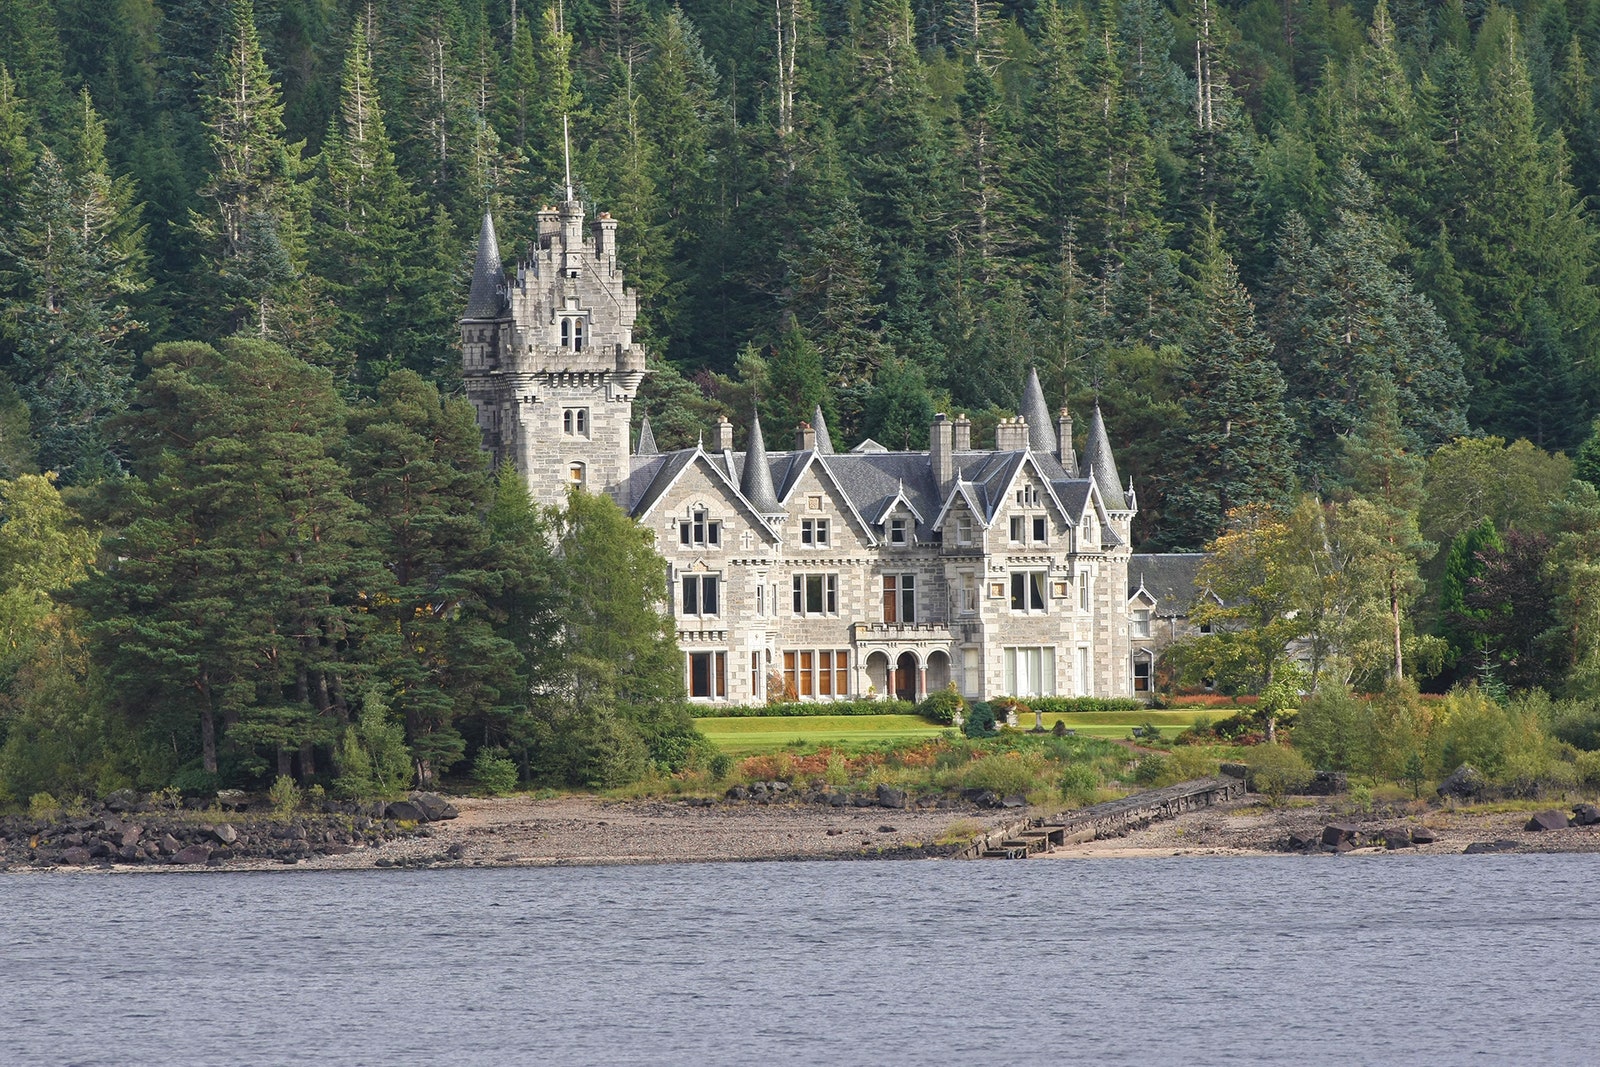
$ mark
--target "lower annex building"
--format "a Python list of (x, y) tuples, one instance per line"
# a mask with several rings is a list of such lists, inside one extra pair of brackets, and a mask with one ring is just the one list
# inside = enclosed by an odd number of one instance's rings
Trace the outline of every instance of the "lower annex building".
[(572, 485), (607, 493), (654, 535), (667, 572), (687, 690), (694, 701), (747, 703), (787, 697), (823, 701), (874, 696), (916, 699), (951, 685), (972, 699), (1058, 695), (1132, 696), (1149, 692), (1153, 666), (1151, 626), (1159, 605), (1131, 562), (1130, 527), (1137, 505), (1132, 483), (1122, 486), (1099, 407), (1091, 413), (1082, 457), (1075, 452), (1072, 419), (1064, 407), (1053, 419), (1035, 372), (1026, 381), (1021, 416), (1000, 422), (991, 447), (975, 447), (967, 418), (934, 417), (928, 451), (891, 451), (868, 439), (846, 452), (835, 452), (819, 408), (787, 450), (770, 449), (754, 416), (741, 452), (725, 419), (695, 448), (659, 452), (646, 417), (634, 437), (633, 400), (646, 373), (645, 352), (632, 338), (638, 296), (624, 286), (616, 248), (616, 221), (604, 213), (587, 229), (581, 200), (539, 211), (536, 234), (509, 275), (503, 268), (492, 218), (484, 217), (468, 306), (461, 322), (466, 390), (493, 461), (515, 465), (538, 503), (559, 506)]

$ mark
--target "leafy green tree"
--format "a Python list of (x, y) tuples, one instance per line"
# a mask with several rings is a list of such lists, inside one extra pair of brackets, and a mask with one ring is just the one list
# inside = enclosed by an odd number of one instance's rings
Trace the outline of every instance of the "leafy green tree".
[(1481, 613), (1467, 606), (1466, 596), (1472, 582), (1484, 574), (1484, 554), (1504, 551), (1504, 544), (1492, 519), (1486, 517), (1478, 526), (1458, 534), (1450, 545), (1440, 587), (1438, 633), (1450, 646), (1448, 657), (1451, 664), (1461, 662), (1472, 653), (1481, 651), (1474, 632), (1481, 621)]
[(934, 411), (934, 404), (920, 368), (904, 362), (895, 362), (885, 367), (868, 395), (863, 416), (863, 427), (866, 433), (888, 447), (896, 449), (925, 449)]
[(358, 719), (345, 729), (335, 755), (335, 765), (339, 773), (334, 782), (334, 793), (347, 798), (363, 802), (398, 798), (412, 781), (413, 769), (411, 754), (405, 743), (404, 725), (393, 718), (380, 690), (372, 690), (363, 699)]
[(1481, 636), (1485, 665), (1492, 670), (1495, 680), (1512, 690), (1551, 689), (1562, 680), (1559, 663), (1552, 654), (1556, 646), (1553, 584), (1545, 566), (1551, 547), (1550, 539), (1540, 532), (1507, 531), (1504, 545), (1489, 545), (1479, 552), (1480, 572), (1468, 578), (1458, 623)]

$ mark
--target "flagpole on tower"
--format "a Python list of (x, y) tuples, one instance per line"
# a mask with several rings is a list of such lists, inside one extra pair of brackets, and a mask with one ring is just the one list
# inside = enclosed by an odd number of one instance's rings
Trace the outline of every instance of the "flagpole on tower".
[(570, 202), (573, 198), (570, 163), (570, 141), (568, 125), (568, 116), (563, 115), (563, 134), (566, 200)]

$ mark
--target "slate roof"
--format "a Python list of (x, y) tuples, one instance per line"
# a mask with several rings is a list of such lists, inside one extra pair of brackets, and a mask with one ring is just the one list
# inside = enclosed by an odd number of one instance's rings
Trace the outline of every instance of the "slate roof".
[(812, 426), (816, 433), (816, 451), (825, 454), (834, 454), (834, 448), (825, 423), (823, 411), (819, 403), (815, 406), (812, 421)]
[(500, 317), (506, 306), (503, 290), (504, 276), (492, 215), (486, 212), (481, 225), (474, 270), (465, 319), (494, 319)]
[(638, 440), (634, 454), (638, 456), (653, 456), (658, 454), (658, 449), (648, 415), (644, 415), (641, 425)]
[(1114, 511), (1127, 511), (1127, 502), (1120, 481), (1100, 407), (1097, 402), (1092, 415), (1081, 466), (1084, 473), (1094, 478), (1107, 508)]
[(1142, 587), (1156, 599), (1155, 613), (1159, 617), (1187, 616), (1201, 593), (1197, 580), (1199, 567), (1206, 558), (1205, 553), (1175, 553), (1137, 554), (1130, 556), (1128, 571), (1128, 594), (1130, 598)]
[(1035, 452), (1054, 454), (1058, 451), (1059, 443), (1036, 369), (1030, 368), (1022, 400), (1020, 413), (1027, 421), (1030, 448)]

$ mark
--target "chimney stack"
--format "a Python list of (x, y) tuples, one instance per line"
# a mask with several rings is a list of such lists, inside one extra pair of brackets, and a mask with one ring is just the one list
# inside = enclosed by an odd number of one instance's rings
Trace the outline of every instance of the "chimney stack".
[(964, 413), (956, 417), (953, 426), (954, 433), (953, 448), (955, 452), (971, 452), (971, 433), (972, 425), (970, 420)]
[(954, 479), (953, 445), (954, 433), (954, 426), (943, 412), (935, 415), (930, 430), (930, 461), (932, 474), (941, 494), (946, 495)]
[(733, 427), (730, 421), (724, 416), (719, 416), (715, 429), (715, 443), (716, 451), (720, 453), (732, 452), (733, 448)]
[(995, 447), (996, 451), (1005, 452), (1027, 450), (1029, 442), (1028, 427), (1025, 418), (1019, 417), (1002, 419), (996, 426)]
[(797, 451), (812, 451), (816, 449), (818, 439), (816, 429), (808, 422), (802, 421), (797, 429), (796, 446)]
[(618, 223), (608, 212), (601, 212), (593, 227), (594, 253), (597, 260), (614, 259), (616, 252), (616, 234)]
[(1076, 476), (1076, 460), (1073, 442), (1073, 423), (1070, 411), (1064, 405), (1058, 414), (1057, 426), (1058, 453), (1063, 468), (1069, 476)]

